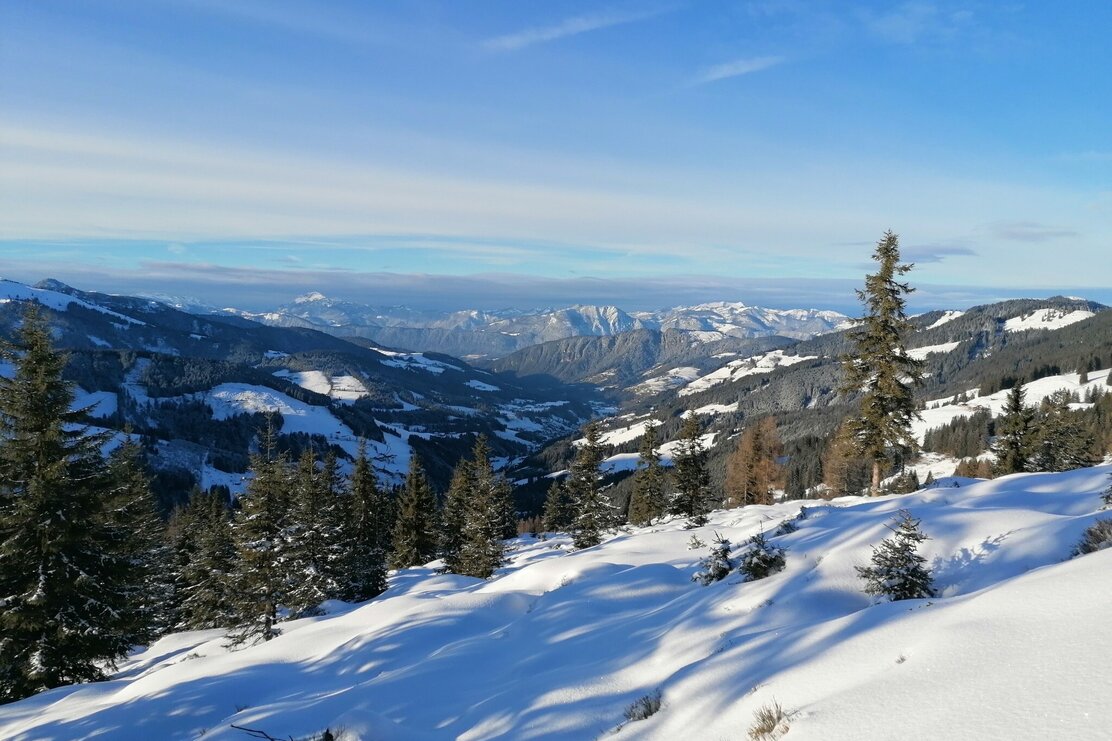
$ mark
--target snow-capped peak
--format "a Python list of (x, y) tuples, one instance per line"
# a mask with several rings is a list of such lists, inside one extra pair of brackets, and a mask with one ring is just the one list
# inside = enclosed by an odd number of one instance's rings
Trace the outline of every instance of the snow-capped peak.
[(323, 294), (317, 291), (313, 291), (294, 298), (294, 303), (299, 304), (318, 302), (327, 300), (327, 297)]

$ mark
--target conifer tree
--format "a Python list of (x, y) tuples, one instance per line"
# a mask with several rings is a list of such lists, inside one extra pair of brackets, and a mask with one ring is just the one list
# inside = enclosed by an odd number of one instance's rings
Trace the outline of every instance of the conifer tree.
[(485, 437), (479, 435), (472, 453), (470, 484), (471, 490), (466, 502), (458, 573), (487, 579), (504, 561), (506, 525), (506, 514), (511, 494), (509, 483), (494, 471)]
[(1033, 471), (1060, 472), (1094, 465), (1100, 461), (1094, 450), (1096, 441), (1069, 406), (1071, 398), (1068, 392), (1058, 391), (1045, 400), (1035, 429), (1030, 466)]
[(307, 448), (300, 456), (291, 489), (290, 518), (283, 534), (288, 555), (287, 573), (290, 581), (285, 606), (296, 616), (318, 615), (321, 602), (340, 597), (339, 569), (341, 554), (339, 541), (342, 515), (341, 501), (335, 494), (335, 460), (332, 456), (319, 471), (313, 450)]
[(731, 508), (755, 504), (773, 504), (773, 491), (782, 477), (782, 471), (777, 459), (784, 453), (775, 422), (771, 416), (766, 416), (756, 423), (745, 428), (736, 449), (727, 461), (726, 484), (726, 506)]
[(856, 567), (857, 573), (865, 582), (865, 593), (888, 597), (893, 601), (931, 597), (935, 595), (930, 570), (925, 567), (926, 559), (917, 553), (918, 546), (929, 538), (919, 530), (920, 521), (912, 517), (908, 510), (901, 510), (894, 526), (888, 525), (893, 535), (874, 548), (870, 567)]
[(673, 479), (675, 490), (670, 506), (672, 513), (689, 518), (689, 526), (705, 525), (707, 516), (712, 507), (710, 488), (710, 478), (707, 466), (707, 453), (701, 441), (702, 427), (695, 413), (689, 413), (684, 419), (673, 460)]
[(856, 292), (866, 311), (862, 326), (849, 334), (854, 349), (843, 358), (844, 382), (841, 391), (846, 394), (862, 393), (860, 413), (850, 421), (856, 451), (872, 463), (871, 495), (879, 495), (882, 470), (895, 459), (909, 457), (918, 446), (911, 432), (911, 421), (919, 416), (913, 398), (912, 386), (921, 383), (922, 362), (910, 356), (906, 348), (906, 337), (912, 328), (905, 311), (905, 295), (915, 290), (896, 278), (912, 270), (913, 265), (901, 263), (897, 236), (889, 230), (877, 244), (873, 257), (878, 264), (877, 272), (866, 277), (865, 288)]
[(592, 421), (585, 427), (583, 444), (578, 448), (567, 483), (576, 507), (573, 541), (576, 548), (587, 548), (598, 544), (601, 540), (602, 532), (616, 524), (617, 514), (608, 497), (602, 492), (600, 467), (604, 457), (601, 441), (601, 431), (597, 422)]
[(118, 579), (127, 604), (119, 616), (129, 641), (134, 644), (146, 644), (173, 627), (173, 617), (166, 612), (174, 601), (173, 572), (165, 568), (172, 558), (166, 540), (164, 523), (156, 511), (153, 495), (141, 457), (141, 448), (132, 440), (129, 432), (122, 443), (112, 453), (108, 461), (107, 526), (111, 536), (110, 547), (123, 566)]
[(444, 571), (451, 573), (462, 573), (461, 554), (463, 546), (465, 520), (467, 512), (467, 503), (473, 488), (472, 463), (467, 460), (460, 460), (455, 468), (445, 499), (440, 525), (439, 554), (444, 563)]
[(1007, 395), (1003, 412), (996, 423), (996, 438), (993, 448), (996, 458), (995, 471), (999, 476), (1026, 471), (1029, 465), (1031, 452), (1034, 410), (1025, 406), (1023, 382), (1020, 378)]
[(235, 517), (232, 530), (238, 556), (232, 578), (235, 587), (234, 596), (237, 619), (236, 629), (230, 636), (230, 646), (259, 640), (268, 641), (280, 634), (277, 610), (288, 599), (290, 582), (288, 570), (288, 543), (284, 537), (287, 532), (291, 482), (289, 462), (284, 454), (278, 454), (274, 418), (268, 414), (266, 429), (262, 431), (258, 453), (252, 457), (251, 470), (253, 477), (239, 500), (240, 508)]
[(122, 587), (130, 565), (112, 546), (113, 534), (105, 513), (107, 483), (100, 449), (106, 437), (90, 434), (80, 423), (84, 411), (70, 412), (74, 391), (61, 377), (66, 358), (52, 349), (49, 326), (34, 303), (25, 310), (15, 346), (2, 348), (3, 358), (15, 367), (12, 378), (0, 378), (0, 703), (63, 684), (100, 679), (128, 649), (133, 627), (121, 622), (130, 590)]
[(707, 586), (726, 577), (735, 566), (730, 558), (731, 544), (729, 540), (715, 533), (715, 538), (712, 545), (710, 554), (701, 561), (699, 571), (693, 575), (692, 580)]
[(831, 439), (824, 453), (822, 466), (823, 474), (823, 482), (826, 487), (828, 497), (848, 496), (860, 494), (868, 485), (867, 461), (859, 457), (855, 449), (852, 426), (848, 421), (841, 426)]
[(786, 563), (785, 554), (785, 549), (768, 541), (762, 530), (749, 538), (745, 545), (745, 549), (740, 557), (739, 570), (745, 577), (747, 581), (754, 581), (766, 578), (784, 569)]
[(384, 548), (386, 536), (378, 530), (385, 525), (386, 517), (380, 512), (386, 505), (386, 498), (379, 488), (374, 471), (367, 456), (365, 442), (361, 441), (349, 484), (348, 511), (342, 536), (344, 545), (342, 594), (344, 599), (351, 602), (358, 602), (368, 600), (382, 593), (386, 587), (386, 556)]
[(391, 568), (398, 569), (425, 564), (436, 557), (438, 529), (436, 499), (418, 456), (414, 453), (411, 460), (404, 490), (399, 500), (393, 538), (394, 549), (390, 561)]
[(238, 616), (234, 597), (239, 587), (233, 582), (238, 560), (231, 522), (231, 513), (223, 497), (211, 492), (205, 493), (197, 489), (186, 506), (178, 512), (172, 524), (177, 533), (178, 591), (180, 595), (180, 618), (177, 629), (203, 629), (226, 628), (233, 626)]
[(548, 532), (567, 531), (571, 529), (575, 521), (575, 504), (565, 481), (561, 479), (555, 479), (550, 486), (546, 496), (542, 521), (542, 528)]
[(654, 422), (646, 424), (639, 448), (639, 459), (633, 482), (633, 489), (629, 506), (629, 521), (636, 525), (647, 525), (666, 514), (668, 504), (666, 487), (667, 483), (667, 475), (661, 463), (661, 456), (657, 449), (659, 425)]

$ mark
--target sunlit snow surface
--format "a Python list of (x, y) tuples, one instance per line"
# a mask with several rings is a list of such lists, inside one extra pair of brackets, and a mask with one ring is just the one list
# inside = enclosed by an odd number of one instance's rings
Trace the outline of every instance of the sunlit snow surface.
[[(799, 511), (800, 502), (713, 513), (707, 526), (687, 531), (679, 521), (616, 535), (597, 547), (572, 553), (566, 536), (514, 541), (510, 563), (490, 582), (435, 573), (435, 564), (394, 574), (384, 596), (359, 606), (334, 605), (330, 616), (285, 624), (281, 638), (229, 654), (214, 631), (171, 635), (128, 661), (112, 681), (59, 689), (0, 708), (0, 739), (244, 739), (231, 723), (299, 739), (327, 728), (345, 728), (349, 739), (570, 739), (619, 738), (656, 739), (744, 739), (757, 709), (774, 699), (793, 713), (788, 740), (1098, 739), (1112, 727), (1112, 645), (1107, 638), (1112, 605), (1112, 549), (1066, 561), (1072, 546), (1097, 515), (1112, 466), (1060, 474), (1021, 475), (980, 483), (945, 480), (938, 487), (907, 496), (811, 502), (796, 532), (772, 539), (788, 549), (786, 571), (759, 582), (743, 584), (737, 574), (706, 588), (690, 581), (706, 548), (688, 549), (693, 534), (708, 543), (717, 532), (737, 544), (761, 529), (767, 534)], [(874, 605), (853, 570), (888, 533), (884, 526), (901, 507), (910, 510), (930, 537), (921, 550), (936, 574), (939, 599)], [(623, 710), (635, 700), (659, 688), (664, 706), (650, 719), (623, 725)]]

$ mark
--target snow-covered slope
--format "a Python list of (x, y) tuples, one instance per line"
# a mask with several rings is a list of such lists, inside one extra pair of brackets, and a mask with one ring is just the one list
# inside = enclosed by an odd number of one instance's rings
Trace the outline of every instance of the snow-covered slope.
[[(912, 430), (921, 443), (927, 430), (945, 426), (958, 417), (968, 417), (981, 411), (988, 411), (995, 417), (1003, 412), (1009, 391), (1003, 390), (984, 396), (979, 395), (978, 389), (969, 389), (964, 401), (954, 397), (927, 401), (924, 409), (919, 412), (920, 418), (912, 422)], [(1104, 391), (1110, 369), (1089, 372), (1087, 383), (1081, 383), (1080, 375), (1076, 373), (1048, 376), (1023, 385), (1025, 404), (1029, 406), (1036, 406), (1056, 392), (1065, 391), (1078, 394), (1082, 399), (1088, 393), (1095, 390)]]
[(708, 340), (719, 339), (725, 336), (746, 337), (779, 335), (796, 339), (803, 339), (849, 327), (849, 318), (839, 312), (810, 309), (794, 309), (782, 310), (751, 306), (738, 302), (717, 301), (693, 306), (682, 306), (658, 312), (640, 312), (633, 315), (650, 325), (662, 329), (677, 329), (709, 333)]
[[(566, 536), (515, 541), (510, 563), (489, 582), (434, 573), (435, 564), (395, 574), (385, 595), (360, 606), (334, 605), (331, 615), (285, 624), (285, 634), (269, 643), (229, 654), (214, 631), (171, 635), (131, 658), (112, 681), (58, 689), (0, 708), (0, 737), (14, 741), (90, 738), (240, 740), (246, 736), (231, 725), (264, 730), (276, 737), (305, 738), (328, 727), (345, 739), (745, 739), (758, 709), (776, 700), (790, 714), (788, 740), (1107, 739), (1112, 713), (1106, 697), (1112, 679), (1112, 648), (1107, 638), (1112, 602), (1112, 549), (1067, 561), (1083, 530), (1095, 520), (1112, 467), (1062, 473), (1020, 475), (956, 488), (946, 484), (908, 496), (811, 502), (795, 533), (770, 537), (788, 550), (786, 570), (760, 582), (742, 583), (736, 574), (705, 588), (690, 581), (706, 548), (688, 549), (693, 534), (708, 543), (717, 532), (736, 543), (798, 515), (800, 502), (716, 512), (707, 526), (687, 531), (678, 521), (620, 534), (594, 548), (571, 553)], [(885, 525), (901, 507), (911, 511), (931, 538), (921, 550), (935, 574), (939, 598), (878, 605), (863, 593), (853, 567), (868, 562), (870, 547), (888, 535)], [(645, 720), (626, 723), (623, 712), (633, 701), (660, 691), (660, 711)]]

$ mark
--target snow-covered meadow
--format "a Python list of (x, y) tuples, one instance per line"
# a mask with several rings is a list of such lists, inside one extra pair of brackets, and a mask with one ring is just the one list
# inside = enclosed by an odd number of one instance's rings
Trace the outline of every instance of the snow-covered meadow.
[[(756, 711), (776, 700), (789, 715), (787, 739), (1107, 739), (1112, 717), (1106, 691), (1112, 684), (1112, 644), (1108, 639), (1112, 602), (1112, 548), (1070, 560), (1071, 549), (1100, 513), (1112, 466), (1055, 474), (1025, 474), (984, 482), (949, 480), (912, 495), (781, 504), (715, 512), (706, 526), (687, 531), (679, 521), (618, 533), (596, 547), (573, 553), (565, 535), (513, 541), (510, 561), (490, 582), (435, 573), (435, 564), (394, 574), (385, 595), (362, 605), (333, 604), (329, 615), (285, 624), (283, 636), (263, 645), (228, 653), (216, 631), (174, 634), (132, 657), (111, 681), (58, 689), (0, 708), (0, 737), (14, 741), (77, 739), (246, 739), (232, 724), (300, 740), (328, 728), (348, 739), (746, 739)], [(922, 551), (934, 573), (939, 598), (879, 604), (863, 593), (854, 566), (865, 564), (892, 517), (906, 507), (930, 537)], [(787, 569), (765, 580), (744, 584), (736, 573), (705, 588), (690, 580), (707, 548), (688, 548), (693, 535), (709, 544), (717, 532), (737, 544), (798, 514), (802, 503), (808, 507), (795, 532), (771, 538), (787, 550)], [(660, 691), (661, 709), (647, 719), (628, 723), (623, 713), (632, 702)]]

